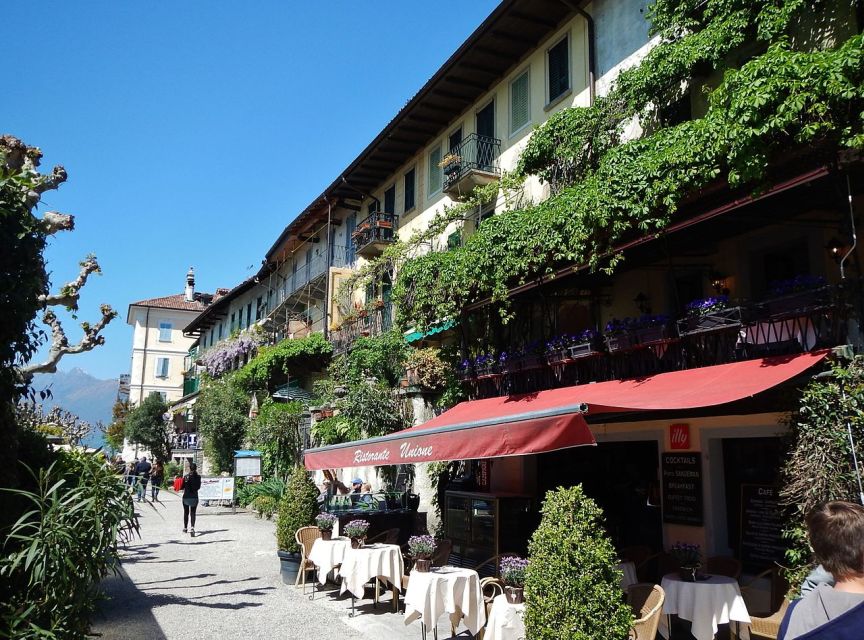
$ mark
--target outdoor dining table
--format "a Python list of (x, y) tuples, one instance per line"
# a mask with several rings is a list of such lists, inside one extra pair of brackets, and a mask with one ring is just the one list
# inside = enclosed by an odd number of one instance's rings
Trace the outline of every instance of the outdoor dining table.
[(636, 571), (635, 563), (631, 561), (624, 561), (618, 564), (618, 568), (622, 573), (621, 586), (622, 590), (626, 592), (628, 587), (639, 582)]
[(318, 580), (319, 584), (324, 585), (330, 572), (342, 564), (347, 549), (350, 549), (350, 539), (346, 537), (335, 537), (330, 540), (325, 540), (320, 538), (315, 540), (309, 554), (309, 560), (315, 564), (318, 569)]
[[(401, 582), (404, 571), (404, 565), (401, 550), (398, 545), (377, 543), (365, 545), (357, 549), (346, 547), (339, 573), (342, 580), (341, 593), (347, 591), (351, 594), (352, 602), (352, 617), (354, 613), (355, 598), (362, 598), (364, 594), (364, 585), (370, 581), (377, 578), (386, 580), (390, 584), (393, 591), (395, 605), (397, 601), (396, 591), (401, 590)], [(375, 587), (377, 592), (377, 582)]]
[(486, 625), (484, 640), (525, 640), (526, 634), (523, 618), (525, 607), (524, 603), (518, 604), (510, 604), (505, 595), (501, 594), (494, 598)]
[(691, 633), (696, 640), (711, 640), (715, 636), (719, 625), (734, 621), (744, 623), (738, 626), (739, 637), (743, 640), (749, 640), (749, 628), (750, 618), (736, 580), (730, 577), (714, 575), (694, 582), (682, 580), (679, 574), (673, 573), (663, 577), (661, 583), (665, 596), (659, 631), (664, 638), (669, 638), (668, 615), (676, 615), (680, 618), (691, 621)]
[(433, 568), (428, 572), (412, 571), (405, 594), (405, 625), (409, 624), (420, 618), (422, 638), (426, 639), (426, 630), (430, 627), (437, 630), (437, 621), (443, 613), (448, 613), (454, 629), (462, 620), (472, 635), (476, 635), (486, 622), (485, 607), (478, 572), (468, 569), (446, 566)]

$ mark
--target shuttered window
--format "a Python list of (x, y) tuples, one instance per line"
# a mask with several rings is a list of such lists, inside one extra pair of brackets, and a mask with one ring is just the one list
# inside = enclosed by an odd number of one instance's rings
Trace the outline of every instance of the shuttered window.
[(530, 120), (530, 92), (529, 73), (527, 71), (512, 81), (510, 88), (510, 108), (511, 106), (510, 130), (511, 134), (519, 130), (528, 124)]
[(549, 95), (548, 100), (550, 103), (565, 92), (570, 88), (569, 53), (568, 39), (566, 36), (557, 44), (548, 50), (547, 54), (548, 72), (548, 81)]
[(169, 359), (160, 357), (156, 359), (155, 377), (160, 378), (167, 378), (169, 373)]
[(429, 185), (428, 189), (430, 197), (435, 194), (441, 191), (443, 183), (442, 176), (442, 169), (439, 165), (442, 159), (440, 145), (439, 147), (431, 151), (429, 155)]
[(416, 179), (415, 170), (413, 168), (404, 175), (404, 211), (407, 212), (414, 208), (415, 204), (415, 191)]
[(384, 192), (384, 213), (395, 213), (396, 188), (394, 184)]
[(168, 322), (159, 322), (159, 336), (158, 338), (160, 342), (171, 342), (172, 338), (172, 323)]

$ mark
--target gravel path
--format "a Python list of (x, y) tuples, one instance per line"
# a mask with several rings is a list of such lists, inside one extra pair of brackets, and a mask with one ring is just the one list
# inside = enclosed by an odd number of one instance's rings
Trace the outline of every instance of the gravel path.
[[(393, 614), (389, 600), (374, 610), (370, 600), (358, 601), (359, 615), (349, 619), (350, 599), (339, 597), (334, 589), (318, 593), (312, 602), (295, 587), (282, 584), (276, 552), (274, 523), (257, 519), (249, 513), (232, 514), (227, 509), (199, 507), (195, 539), (182, 533), (182, 507), (178, 496), (163, 490), (158, 504), (139, 504), (141, 538), (134, 541), (123, 554), (122, 575), (109, 578), (102, 584), (108, 597), (96, 617), (93, 631), (106, 640), (144, 639), (148, 640), (205, 638), (216, 640), (231, 638), (329, 640), (338, 639), (383, 640), (420, 639), (419, 622), (405, 627), (401, 614)], [(451, 635), (443, 616), (437, 636), (443, 640)], [(469, 637), (463, 626), (463, 637)]]

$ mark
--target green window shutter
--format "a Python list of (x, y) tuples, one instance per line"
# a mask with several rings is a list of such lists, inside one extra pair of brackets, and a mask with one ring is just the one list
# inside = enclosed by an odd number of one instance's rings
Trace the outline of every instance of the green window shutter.
[(404, 211), (409, 211), (415, 207), (415, 170), (412, 169), (404, 175)]
[(548, 70), (549, 102), (551, 102), (564, 93), (570, 88), (569, 55), (568, 39), (566, 37), (548, 51)]
[(462, 238), (461, 231), (457, 230), (450, 234), (447, 239), (447, 246), (448, 250), (460, 247), (462, 244)]
[(510, 132), (513, 133), (527, 124), (530, 120), (530, 92), (529, 73), (528, 70), (511, 83), (511, 121)]
[(442, 169), (439, 165), (442, 159), (440, 146), (429, 153), (429, 180), (428, 193), (430, 196), (440, 191), (443, 185), (442, 173)]

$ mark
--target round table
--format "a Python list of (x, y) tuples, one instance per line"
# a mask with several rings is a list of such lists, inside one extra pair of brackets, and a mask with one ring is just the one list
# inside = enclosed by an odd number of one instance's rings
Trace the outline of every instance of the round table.
[(509, 604), (505, 595), (499, 595), (494, 598), (487, 623), (484, 640), (525, 640), (526, 634), (523, 619), (525, 604)]
[(308, 559), (314, 563), (318, 569), (318, 580), (321, 585), (325, 584), (328, 574), (335, 568), (342, 564), (347, 549), (350, 549), (350, 538), (335, 537), (330, 540), (326, 540), (319, 538), (314, 541)]
[(362, 598), (364, 593), (364, 585), (372, 579), (381, 578), (386, 579), (395, 590), (400, 589), (404, 566), (401, 550), (398, 545), (384, 544), (372, 544), (353, 550), (350, 545), (346, 548), (339, 572), (342, 582), (341, 592), (349, 591), (355, 597)]
[(440, 616), (444, 613), (448, 613), (454, 629), (462, 620), (472, 635), (476, 635), (483, 626), (486, 620), (485, 607), (478, 574), (473, 570), (446, 566), (433, 568), (428, 572), (412, 571), (405, 594), (405, 625), (419, 619), (428, 628), (434, 628)]
[(631, 561), (624, 561), (618, 564), (618, 569), (622, 572), (621, 587), (626, 594), (628, 587), (639, 582), (636, 571), (635, 563)]
[(711, 640), (717, 632), (718, 625), (736, 621), (744, 624), (739, 626), (739, 637), (743, 640), (749, 639), (749, 628), (750, 618), (736, 580), (723, 576), (710, 576), (707, 580), (692, 582), (681, 580), (678, 573), (664, 575), (661, 583), (665, 596), (659, 631), (665, 638), (669, 638), (669, 633), (666, 615), (677, 615), (681, 618), (691, 621), (691, 634), (698, 640)]

